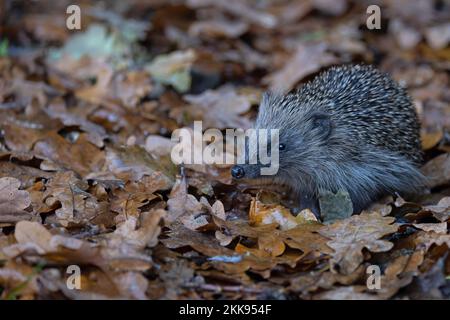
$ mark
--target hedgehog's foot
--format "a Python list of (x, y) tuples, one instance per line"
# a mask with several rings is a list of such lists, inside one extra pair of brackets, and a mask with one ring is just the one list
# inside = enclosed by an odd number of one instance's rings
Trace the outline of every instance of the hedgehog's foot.
[(301, 211), (305, 209), (310, 209), (319, 221), (321, 219), (319, 206), (318, 199), (315, 197), (303, 194), (300, 196), (299, 203), (300, 201), (299, 207), (295, 208), (293, 211), (294, 215), (296, 215)]

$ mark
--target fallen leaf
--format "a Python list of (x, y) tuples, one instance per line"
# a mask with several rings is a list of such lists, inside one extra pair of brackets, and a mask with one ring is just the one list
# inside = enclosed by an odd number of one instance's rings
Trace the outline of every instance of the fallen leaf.
[(31, 220), (34, 215), (24, 210), (31, 205), (31, 200), (30, 196), (28, 192), (24, 190), (19, 190), (21, 184), (19, 180), (15, 178), (11, 177), (2, 177), (0, 180), (0, 223), (14, 223), (23, 220)]
[(266, 204), (260, 201), (256, 198), (253, 198), (250, 206), (249, 215), (249, 222), (256, 226), (275, 223), (279, 225), (281, 230), (288, 230), (293, 228), (299, 225), (312, 222), (317, 222), (317, 218), (315, 216), (310, 210), (304, 210), (297, 215), (298, 216), (293, 216), (289, 209), (278, 204)]
[(49, 252), (53, 250), (53, 249), (50, 243), (52, 236), (50, 232), (41, 224), (37, 222), (21, 221), (16, 226), (14, 235), (18, 243), (21, 244), (34, 243), (40, 250), (37, 252), (40, 254), (44, 254)]
[(438, 156), (427, 162), (421, 169), (422, 173), (427, 177), (427, 185), (432, 188), (448, 183), (450, 179), (450, 159), (449, 154), (445, 153)]
[(443, 234), (447, 234), (447, 223), (445, 222), (441, 222), (443, 223), (425, 223), (413, 224), (413, 226), (417, 228), (428, 232), (432, 231), (436, 233)]
[(204, 205), (197, 200), (194, 196), (188, 193), (186, 178), (184, 175), (178, 178), (169, 196), (169, 200), (167, 201), (168, 209), (167, 223), (169, 224), (174, 222), (181, 218), (185, 226), (192, 230), (205, 226), (208, 224), (207, 218), (201, 214), (204, 213), (205, 209)]
[(79, 136), (74, 143), (69, 142), (60, 135), (55, 132), (51, 132), (44, 138), (35, 143), (33, 150), (37, 156), (50, 160), (64, 168), (69, 168), (83, 176), (87, 176), (90, 172), (100, 171), (105, 161), (104, 151), (101, 150), (96, 146), (89, 142), (87, 135), (82, 133)]
[(191, 85), (191, 77), (189, 72), (192, 65), (196, 58), (195, 50), (189, 49), (190, 50), (173, 52), (167, 55), (161, 55), (156, 57), (147, 67), (147, 69), (155, 80), (168, 85), (172, 85), (178, 92), (184, 92), (188, 91)]
[(145, 206), (152, 200), (156, 198), (155, 192), (159, 190), (165, 190), (169, 188), (166, 178), (160, 172), (155, 172), (149, 176), (144, 176), (140, 181), (134, 182), (131, 181), (127, 182), (123, 188), (119, 188), (113, 191), (114, 196), (111, 200), (111, 210), (120, 214), (115, 219), (117, 223), (119, 223), (125, 220), (130, 216), (138, 216), (141, 207)]
[(327, 244), (335, 250), (330, 261), (331, 268), (336, 272), (344, 274), (348, 274), (354, 271), (363, 261), (362, 249), (366, 247), (369, 251), (376, 252), (384, 252), (390, 250), (394, 244), (386, 240), (380, 240), (383, 236), (397, 232), (398, 226), (392, 223), (396, 220), (392, 217), (384, 217), (378, 213), (371, 214), (366, 214), (356, 215), (346, 219), (338, 221), (319, 230), (320, 234), (331, 239)]
[(239, 94), (231, 88), (227, 87), (222, 87), (215, 90), (208, 90), (199, 95), (185, 95), (183, 98), (191, 104), (188, 108), (192, 120), (203, 120), (203, 125), (204, 129), (209, 128), (216, 128), (220, 129), (235, 128), (247, 129), (251, 127), (250, 121), (241, 115), (250, 109), (251, 105), (250, 99), (251, 97)]
[(296, 84), (306, 76), (318, 71), (323, 67), (330, 65), (337, 62), (336, 58), (331, 54), (326, 52), (327, 48), (325, 44), (306, 45), (302, 44), (298, 46), (296, 50), (288, 61), (284, 65), (281, 69), (271, 74), (263, 79), (264, 83), (268, 84), (271, 91), (285, 93), (293, 89)]
[(86, 191), (88, 184), (81, 180), (77, 179), (72, 171), (68, 171), (64, 172), (59, 172), (48, 182), (46, 190), (43, 195), (46, 205), (52, 207), (59, 202), (60, 206), (55, 212), (59, 222), (64, 226), (68, 226), (71, 222), (76, 224), (89, 221), (105, 211), (106, 207), (105, 203), (100, 202)]
[(151, 176), (154, 172), (159, 172), (163, 174), (162, 177), (166, 179), (167, 187), (173, 185), (174, 179), (175, 166), (174, 165), (169, 158), (165, 157), (160, 158), (156, 158), (146, 152), (144, 148), (134, 145), (135, 146), (130, 146), (118, 148), (111, 148), (107, 149), (106, 158), (106, 165), (111, 172), (119, 179), (135, 181), (141, 180), (143, 176), (147, 175)]
[(158, 242), (158, 237), (161, 231), (160, 222), (166, 215), (166, 211), (160, 209), (140, 213), (140, 221), (135, 217), (131, 217), (119, 226), (111, 235), (111, 242), (116, 241), (111, 245), (118, 246), (128, 245), (132, 246), (138, 250), (142, 250), (146, 247), (154, 247)]
[(450, 215), (450, 197), (444, 197), (435, 205), (424, 206), (423, 209), (431, 211), (434, 217), (435, 216), (439, 221), (443, 222), (449, 219)]

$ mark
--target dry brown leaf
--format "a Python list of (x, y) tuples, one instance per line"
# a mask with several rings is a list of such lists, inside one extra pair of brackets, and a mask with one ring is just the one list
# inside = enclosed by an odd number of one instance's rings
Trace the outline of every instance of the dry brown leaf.
[(191, 104), (187, 110), (192, 120), (203, 120), (203, 129), (212, 128), (224, 129), (229, 128), (237, 128), (246, 129), (251, 127), (250, 121), (241, 115), (250, 110), (251, 104), (251, 96), (242, 95), (237, 93), (236, 90), (230, 87), (222, 87), (215, 90), (208, 90), (199, 95), (185, 95), (183, 98)]
[(309, 253), (314, 252), (320, 255), (328, 255), (332, 254), (332, 250), (327, 246), (328, 239), (320, 234), (319, 231), (323, 226), (315, 222), (310, 224), (304, 224), (280, 233), (280, 235), (285, 243), (291, 248), (298, 249), (302, 251), (304, 256), (308, 255)]
[(382, 299), (388, 299), (398, 292), (398, 290), (410, 284), (412, 281), (419, 273), (418, 269), (423, 262), (425, 252), (421, 250), (417, 250), (411, 254), (401, 255), (391, 261), (384, 271), (384, 273), (381, 277), (380, 282), (381, 288), (372, 290), (375, 293)]
[(166, 215), (166, 210), (159, 209), (141, 213), (139, 221), (136, 217), (130, 217), (115, 230), (111, 235), (111, 242), (116, 241), (113, 245), (116, 246), (128, 245), (132, 246), (138, 250), (142, 250), (146, 247), (154, 247), (158, 242), (158, 237), (161, 231), (161, 226), (160, 228), (161, 221)]
[(336, 222), (329, 226), (326, 226), (319, 230), (320, 234), (331, 239), (327, 244), (336, 251), (332, 255), (330, 262), (332, 270), (344, 274), (349, 274), (355, 270), (363, 261), (363, 256), (362, 251), (364, 247), (373, 252), (383, 252), (388, 251), (393, 247), (393, 243), (385, 240), (380, 240), (383, 236), (391, 234), (397, 231), (398, 226), (392, 223), (396, 220), (392, 217), (384, 217), (378, 213), (356, 215), (347, 219)]
[(31, 243), (36, 245), (36, 247), (40, 249), (38, 252), (40, 254), (44, 254), (52, 251), (53, 249), (50, 243), (52, 236), (50, 232), (41, 224), (37, 222), (21, 221), (16, 226), (14, 235), (16, 239), (19, 244), (24, 244)]
[(18, 179), (11, 177), (4, 177), (0, 179), (0, 223), (14, 223), (23, 220), (29, 220), (33, 218), (33, 215), (25, 210), (27, 208), (31, 205), (31, 200), (30, 196), (28, 192), (24, 190), (19, 190), (21, 183)]
[(439, 234), (447, 234), (447, 222), (443, 222), (441, 223), (423, 223), (413, 224), (413, 226), (417, 228), (425, 231), (428, 232), (432, 231)]
[(180, 219), (186, 227), (192, 230), (195, 230), (201, 227), (205, 226), (209, 223), (204, 215), (201, 214), (205, 212), (205, 206), (201, 203), (192, 195), (188, 193), (186, 178), (184, 175), (178, 178), (169, 196), (169, 200), (167, 201), (168, 209), (167, 223), (170, 224)]
[(251, 224), (258, 226), (262, 225), (267, 224), (277, 223), (280, 227), (281, 230), (287, 230), (295, 227), (302, 224), (313, 222), (317, 222), (317, 219), (313, 213), (308, 209), (301, 211), (297, 216), (293, 216), (289, 209), (278, 204), (266, 204), (262, 202), (256, 198), (254, 198), (251, 203), (249, 211), (249, 220)]
[(167, 179), (159, 172), (155, 172), (149, 176), (144, 176), (140, 181), (134, 182), (127, 182), (124, 187), (113, 191), (114, 197), (112, 198), (110, 203), (112, 211), (119, 213), (115, 220), (119, 223), (125, 220), (130, 216), (138, 216), (141, 207), (145, 206), (150, 201), (156, 198), (155, 192), (159, 190), (165, 190), (168, 188)]
[(450, 197), (444, 197), (435, 205), (424, 206), (423, 209), (431, 211), (434, 216), (439, 220), (443, 222), (449, 219), (450, 215)]
[(109, 171), (113, 172), (116, 177), (123, 180), (139, 181), (143, 176), (147, 175), (151, 176), (155, 172), (160, 172), (166, 180), (167, 186), (168, 187), (172, 186), (174, 181), (174, 175), (175, 169), (174, 165), (169, 158), (155, 158), (146, 152), (144, 148), (134, 145), (135, 146), (130, 146), (118, 148), (111, 148), (107, 149), (106, 161), (106, 165)]
[(38, 156), (51, 160), (63, 168), (68, 168), (73, 170), (82, 176), (86, 176), (92, 172), (100, 171), (105, 161), (104, 151), (101, 150), (96, 146), (89, 142), (87, 135), (82, 132), (74, 143), (69, 142), (56, 132), (51, 132), (42, 139), (35, 143), (33, 150), (36, 154)]
[(53, 174), (50, 172), (46, 172), (33, 167), (15, 163), (14, 162), (0, 161), (0, 177), (14, 177), (19, 180), (20, 180), (22, 188), (27, 188), (32, 186), (36, 180), (40, 178), (44, 178), (49, 179)]
[(423, 174), (428, 178), (427, 183), (430, 188), (432, 188), (446, 184), (450, 181), (450, 159), (449, 154), (445, 153), (434, 158), (426, 163), (421, 169)]
[(259, 236), (258, 239), (258, 246), (259, 250), (265, 252), (274, 257), (279, 256), (284, 253), (285, 249), (286, 248), (284, 243), (277, 234), (270, 233), (268, 234), (264, 234)]
[(43, 197), (45, 204), (51, 207), (57, 207), (57, 202), (62, 206), (55, 211), (58, 220), (63, 226), (67, 226), (71, 223), (80, 223), (89, 221), (106, 211), (106, 203), (100, 202), (94, 197), (90, 193), (86, 192), (88, 185), (87, 183), (81, 180), (77, 179), (72, 171), (59, 172), (48, 182), (46, 191), (44, 192)]
[(442, 139), (445, 133), (441, 130), (437, 131), (431, 132), (422, 132), (421, 137), (422, 150), (427, 150), (431, 149), (437, 145)]
[(325, 44), (321, 43), (321, 44), (308, 45), (300, 44), (292, 56), (281, 69), (264, 78), (263, 81), (268, 84), (271, 91), (284, 93), (289, 91), (294, 88), (296, 84), (306, 76), (318, 71), (323, 67), (330, 65), (337, 62), (336, 58), (328, 52), (326, 52), (327, 48)]
[(431, 231), (429, 232), (423, 231), (417, 233), (415, 239), (414, 237), (414, 242), (418, 248), (424, 248), (425, 251), (429, 251), (428, 250), (431, 246), (435, 244), (439, 246), (443, 245), (444, 243), (449, 249), (450, 247), (450, 234), (444, 234), (438, 233)]

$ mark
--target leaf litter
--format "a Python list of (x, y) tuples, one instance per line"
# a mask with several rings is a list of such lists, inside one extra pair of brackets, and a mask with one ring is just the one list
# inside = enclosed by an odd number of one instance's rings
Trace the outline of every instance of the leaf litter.
[[(25, 6), (13, 8), (0, 42), (0, 275), (0, 299), (218, 299), (254, 299), (272, 297), (280, 299), (392, 299), (449, 298), (450, 200), (448, 119), (449, 50), (448, 7), (434, 7), (422, 1), (406, 11), (394, 1), (386, 1), (389, 26), (382, 34), (365, 30), (362, 16), (367, 9), (347, 1), (288, 1), (266, 2), (190, 0), (169, 4), (158, 2), (115, 4), (106, 10), (91, 2), (82, 5), (89, 18), (78, 33), (55, 30), (63, 21), (55, 20), (46, 1), (41, 4), (39, 16)], [(352, 209), (345, 191), (327, 195), (319, 204), (328, 215), (324, 224), (307, 208), (294, 216), (289, 192), (270, 188), (243, 189), (232, 182), (228, 167), (215, 165), (188, 165), (179, 169), (170, 161), (171, 133), (178, 128), (192, 128), (192, 121), (203, 120), (205, 129), (251, 128), (263, 90), (290, 91), (329, 65), (362, 61), (376, 64), (407, 86), (423, 121), (422, 139), (426, 162), (422, 170), (429, 178), (431, 191), (408, 201), (398, 196), (382, 199), (360, 215), (350, 216)], [(81, 290), (67, 290), (66, 267), (76, 264), (82, 269)], [(371, 290), (367, 269), (372, 266), (379, 267), (381, 288)], [(65, 13), (61, 3), (51, 5)]]

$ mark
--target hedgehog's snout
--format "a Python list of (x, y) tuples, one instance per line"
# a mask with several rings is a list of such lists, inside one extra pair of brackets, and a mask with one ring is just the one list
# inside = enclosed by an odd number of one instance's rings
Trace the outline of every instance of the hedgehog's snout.
[(238, 165), (234, 165), (231, 169), (231, 173), (232, 177), (236, 179), (240, 179), (244, 177), (245, 176), (245, 172), (244, 168)]

